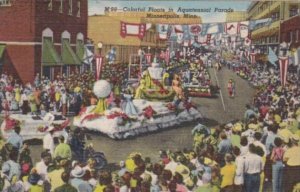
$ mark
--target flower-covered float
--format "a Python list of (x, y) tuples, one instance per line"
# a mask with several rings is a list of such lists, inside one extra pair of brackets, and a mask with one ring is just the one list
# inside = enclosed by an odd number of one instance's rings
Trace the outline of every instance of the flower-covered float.
[[(163, 85), (151, 84), (153, 83), (153, 79), (159, 81), (162, 77), (162, 70), (155, 70), (148, 73), (149, 74), (144, 73), (143, 77), (140, 81), (140, 85), (136, 90), (133, 100), (133, 94), (127, 91), (123, 94), (123, 99), (120, 106), (113, 105), (111, 106), (107, 106), (107, 100), (109, 100), (111, 95), (111, 85), (105, 80), (99, 80), (94, 85), (93, 92), (99, 99), (97, 105), (87, 107), (82, 110), (79, 116), (75, 117), (73, 122), (75, 126), (83, 127), (87, 129), (103, 133), (114, 139), (124, 139), (145, 133), (164, 129), (170, 127), (182, 124), (184, 122), (196, 120), (202, 117), (201, 115), (194, 105), (188, 101), (182, 102), (176, 107), (172, 102), (166, 102), (173, 100), (175, 94), (173, 90)], [(147, 89), (153, 89), (154, 92), (158, 91), (157, 96), (153, 93), (149, 93), (149, 97), (145, 96), (145, 92), (150, 91)], [(167, 91), (172, 92), (173, 96), (163, 93), (161, 93)], [(150, 82), (150, 86), (146, 83)]]
[(20, 134), (23, 138), (24, 140), (37, 139), (43, 139), (46, 133), (47, 135), (47, 130), (50, 126), (54, 126), (54, 137), (58, 137), (63, 134), (63, 129), (70, 125), (70, 121), (69, 119), (62, 116), (63, 115), (57, 114), (48, 113), (43, 116), (28, 114), (14, 114), (6, 115), (1, 125), (1, 131), (2, 135), (6, 140), (13, 131), (15, 126), (20, 126), (21, 130)]
[(192, 63), (190, 67), (190, 68), (185, 71), (185, 77), (183, 86), (190, 96), (195, 97), (210, 97), (212, 96), (210, 87), (211, 85), (210, 76), (207, 69), (200, 65), (195, 64), (197, 63)]

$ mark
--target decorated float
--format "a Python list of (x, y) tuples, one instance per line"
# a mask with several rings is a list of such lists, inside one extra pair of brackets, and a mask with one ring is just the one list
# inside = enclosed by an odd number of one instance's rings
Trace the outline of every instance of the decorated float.
[(107, 107), (107, 100), (110, 100), (111, 96), (111, 86), (106, 80), (100, 80), (95, 83), (93, 91), (95, 95), (99, 98), (97, 106), (90, 106), (85, 108), (81, 111), (80, 115), (74, 118), (74, 126), (83, 127), (89, 130), (100, 132), (114, 139), (124, 139), (141, 134), (160, 130), (182, 124), (182, 123), (196, 120), (202, 117), (200, 113), (193, 104), (188, 101), (182, 102), (177, 106), (172, 101), (176, 93), (171, 87), (165, 85), (164, 81), (166, 77), (162, 68), (160, 68), (158, 64), (153, 64), (144, 73), (134, 94), (128, 90), (123, 94), (123, 100), (120, 106), (112, 105)]
[(204, 66), (198, 67), (197, 64), (193, 63), (189, 69), (188, 76), (189, 74), (189, 79), (185, 81), (185, 82), (183, 85), (184, 88), (190, 96), (195, 97), (212, 97), (210, 85), (211, 86), (210, 76), (206, 68), (202, 67)]
[(38, 115), (25, 114), (11, 114), (6, 116), (3, 121), (1, 125), (1, 131), (2, 135), (6, 140), (13, 131), (15, 126), (20, 126), (21, 130), (20, 134), (23, 138), (24, 140), (37, 139), (43, 139), (43, 138), (47, 132), (47, 130), (50, 126), (54, 126), (54, 137), (58, 137), (63, 134), (63, 129), (70, 125), (70, 121), (69, 119), (62, 116), (63, 115), (57, 114), (47, 113), (46, 115), (42, 117)]

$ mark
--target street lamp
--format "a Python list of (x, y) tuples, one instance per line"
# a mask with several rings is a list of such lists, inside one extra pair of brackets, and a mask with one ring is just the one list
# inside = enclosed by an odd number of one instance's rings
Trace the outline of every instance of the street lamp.
[(150, 51), (151, 47), (149, 45), (148, 47), (148, 53), (150, 53)]
[(101, 57), (101, 53), (103, 45), (102, 42), (100, 42), (97, 44), (98, 50), (98, 52)]

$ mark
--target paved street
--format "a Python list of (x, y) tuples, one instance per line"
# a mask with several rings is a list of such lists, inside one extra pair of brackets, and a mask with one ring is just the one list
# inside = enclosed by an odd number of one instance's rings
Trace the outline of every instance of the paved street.
[[(158, 151), (161, 149), (170, 149), (174, 150), (177, 149), (190, 148), (192, 145), (191, 129), (195, 126), (196, 122), (193, 123), (185, 124), (179, 127), (171, 129), (140, 136), (131, 140), (117, 141), (111, 139), (103, 135), (96, 133), (90, 133), (91, 139), (87, 142), (92, 142), (97, 151), (104, 151), (109, 163), (116, 163), (126, 158), (133, 151), (142, 153), (143, 157), (148, 156), (153, 160), (158, 160)], [(249, 87), (248, 83), (227, 69), (223, 68), (220, 72), (216, 72), (223, 95), (226, 111), (224, 112), (221, 100), (219, 95), (215, 98), (194, 98), (194, 102), (195, 102), (206, 119), (204, 124), (211, 127), (221, 123), (225, 123), (233, 119), (242, 118), (245, 110), (244, 108), (245, 104), (250, 102), (254, 90)], [(236, 81), (237, 95), (234, 99), (228, 98), (227, 89), (227, 81), (231, 78)], [(39, 160), (39, 156), (42, 149), (40, 144), (32, 146), (33, 160), (35, 161)], [(213, 69), (209, 69), (213, 83), (216, 84), (216, 81)]]

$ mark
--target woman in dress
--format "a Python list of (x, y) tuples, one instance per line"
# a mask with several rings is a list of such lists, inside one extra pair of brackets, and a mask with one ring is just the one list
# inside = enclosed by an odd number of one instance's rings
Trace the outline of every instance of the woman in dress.
[(138, 115), (138, 114), (137, 110), (132, 101), (133, 96), (132, 96), (130, 91), (129, 90), (125, 90), (127, 91), (123, 94), (124, 100), (123, 108), (122, 110), (129, 116), (134, 116)]

